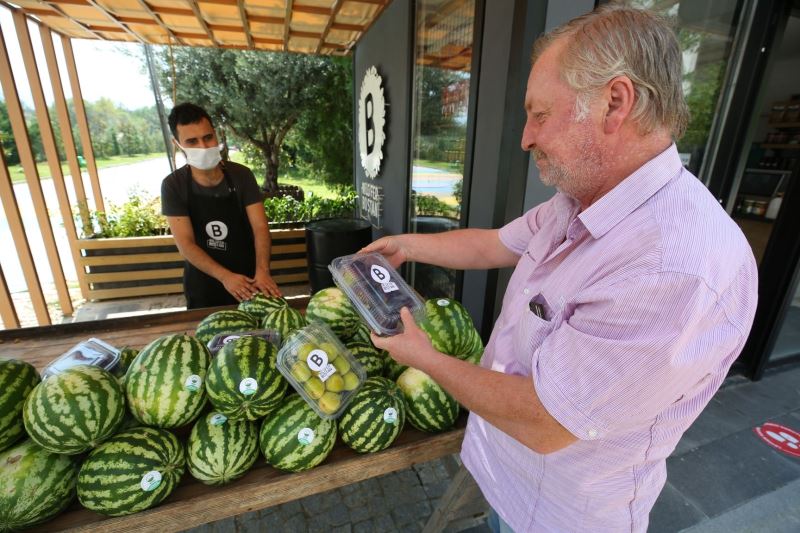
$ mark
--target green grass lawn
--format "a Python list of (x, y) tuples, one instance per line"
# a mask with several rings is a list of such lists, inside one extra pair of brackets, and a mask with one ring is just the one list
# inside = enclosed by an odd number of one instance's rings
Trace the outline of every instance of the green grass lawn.
[(420, 159), (416, 159), (412, 162), (414, 166), (419, 166), (437, 169), (460, 174), (463, 170), (463, 164), (459, 163), (452, 163), (428, 160)]
[[(304, 190), (306, 194), (311, 193), (315, 196), (320, 196), (324, 198), (336, 198), (337, 196), (330, 187), (319, 180), (299, 175), (296, 171), (291, 170), (288, 172), (279, 172), (278, 183), (282, 185), (288, 185), (299, 186)], [(244, 155), (240, 152), (230, 152), (230, 159), (235, 162), (245, 165), (247, 164), (244, 159)], [(263, 174), (257, 173), (256, 176), (257, 181), (261, 184), (264, 178)]]
[[(115, 156), (108, 158), (97, 159), (96, 162), (98, 169), (121, 165), (134, 163), (160, 157), (166, 157), (166, 154), (159, 152), (154, 153), (134, 155), (132, 156)], [(8, 167), (12, 182), (17, 183), (25, 181), (25, 176), (21, 165), (18, 164)], [(40, 179), (47, 179), (51, 178), (51, 174), (49, 166), (46, 162), (37, 163), (37, 168)], [(61, 166), (64, 175), (70, 174), (69, 166), (64, 161)]]

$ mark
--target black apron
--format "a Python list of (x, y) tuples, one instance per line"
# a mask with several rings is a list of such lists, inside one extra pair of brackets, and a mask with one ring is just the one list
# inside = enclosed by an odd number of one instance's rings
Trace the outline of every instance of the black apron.
[[(245, 208), (239, 200), (234, 186), (223, 165), (222, 170), (229, 194), (221, 197), (205, 196), (193, 193), (191, 171), (187, 164), (184, 171), (188, 174), (188, 210), (196, 244), (215, 261), (233, 272), (245, 275), (252, 278), (255, 271), (255, 254), (253, 233)], [(222, 283), (193, 266), (190, 262), (186, 261), (183, 280), (188, 309), (237, 304), (237, 300), (224, 287)]]

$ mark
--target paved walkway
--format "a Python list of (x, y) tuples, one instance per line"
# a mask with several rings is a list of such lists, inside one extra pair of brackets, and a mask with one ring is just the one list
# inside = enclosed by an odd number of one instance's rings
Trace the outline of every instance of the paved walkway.
[[(762, 381), (753, 383), (738, 377), (729, 378), (707, 408), (685, 435), (668, 461), (668, 482), (651, 514), (649, 532), (654, 533), (685, 531), (694, 533), (767, 532), (797, 533), (800, 529), (800, 459), (783, 454), (759, 440), (752, 428), (771, 420), (800, 431), (800, 366), (768, 374)], [(192, 533), (302, 532), (417, 532), (421, 530), (446, 489), (455, 470), (456, 458), (450, 457), (282, 505), (194, 528)], [(489, 530), (480, 514), (468, 531), (482, 533)]]

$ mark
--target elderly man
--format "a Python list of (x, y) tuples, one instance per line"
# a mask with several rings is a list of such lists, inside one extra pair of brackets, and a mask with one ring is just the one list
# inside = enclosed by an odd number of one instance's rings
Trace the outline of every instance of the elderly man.
[(653, 13), (608, 5), (571, 21), (536, 41), (525, 101), (526, 121), (521, 146), (535, 157), (543, 183), (557, 187), (557, 195), (498, 230), (470, 229), (431, 235), (402, 235), (379, 239), (364, 250), (382, 252), (395, 266), (409, 260), (459, 269), (515, 268), (480, 368), (436, 352), (405, 309), (402, 314), (406, 332), (391, 338), (372, 337), (399, 362), (424, 370), (471, 412), (461, 455), (503, 527), (519, 531), (646, 531), (649, 513), (666, 480), (665, 460), (718, 388), (746, 340), (754, 315), (757, 296), (757, 266), (744, 236), (700, 181), (683, 168), (674, 143), (686, 127), (687, 113), (681, 86), (681, 51), (672, 30)]

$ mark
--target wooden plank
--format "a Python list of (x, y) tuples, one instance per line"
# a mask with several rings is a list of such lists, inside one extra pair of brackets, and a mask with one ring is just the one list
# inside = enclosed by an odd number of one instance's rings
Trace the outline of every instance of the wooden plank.
[(198, 4), (195, 0), (186, 0), (190, 6), (193, 12), (201, 27), (205, 32), (207, 36), (211, 41), (215, 47), (220, 47), (219, 43), (214, 36), (213, 32), (209, 27), (200, 10)]
[(176, 283), (172, 284), (162, 284), (138, 287), (130, 287), (113, 289), (89, 290), (89, 298), (92, 300), (115, 299), (120, 298), (146, 296), (157, 294), (174, 294), (183, 292), (183, 287), (182, 283)]
[(2, 319), (4, 329), (18, 328), (20, 325), (18, 316), (2, 270), (0, 266), (0, 319)]
[(183, 257), (177, 252), (165, 252), (163, 253), (131, 254), (125, 255), (101, 256), (81, 257), (80, 262), (81, 267), (90, 266), (126, 265), (133, 264), (141, 264), (170, 262), (183, 261)]
[(120, 248), (134, 248), (156, 246), (175, 246), (175, 242), (172, 235), (164, 236), (137, 237), (117, 238), (80, 239), (79, 243), (81, 249), (90, 250)]
[(286, 0), (285, 11), (284, 23), (283, 42), (283, 49), (284, 53), (289, 51), (289, 38), (291, 30), (292, 10), (293, 4), (293, 0)]
[(270, 270), (275, 270), (282, 269), (306, 267), (308, 263), (307, 258), (303, 258), (283, 260), (274, 260), (270, 262)]
[(172, 39), (178, 42), (178, 44), (185, 45), (185, 43), (177, 37), (173, 31), (166, 25), (158, 14), (153, 11), (149, 5), (145, 0), (137, 0), (139, 4), (142, 8), (168, 35)]
[(285, 274), (272, 276), (275, 283), (279, 285), (297, 282), (308, 282), (308, 275), (307, 271), (302, 273), (292, 274)]
[[(10, 63), (3, 33), (0, 26), (0, 82), (20, 160), (34, 201), (34, 207), (44, 205), (44, 198), (23, 112)], [(10, 212), (9, 224), (20, 258), (25, 278), (38, 324), (43, 325), (51, 322), (35, 264), (32, 259), (29, 246), (19, 213), (6, 165), (4, 160), (4, 169), (7, 179), (3, 179), (3, 201), (7, 216)], [(35, 213), (42, 228), (50, 228), (50, 221), (45, 210), (38, 208)]]
[(254, 43), (250, 28), (248, 17), (244, 4), (244, 0), (237, 0), (237, 6), (240, 18), (242, 22), (242, 27), (245, 34), (249, 49), (255, 48)]
[(89, 283), (118, 282), (142, 280), (165, 279), (171, 279), (183, 277), (184, 268), (173, 268), (171, 269), (147, 270), (140, 270), (119, 272), (99, 273), (87, 273), (85, 277)]
[(307, 247), (305, 243), (300, 244), (282, 245), (271, 245), (271, 255), (276, 256), (285, 254), (300, 253), (307, 253)]
[(298, 239), (302, 238), (305, 239), (305, 228), (301, 228), (297, 229), (276, 229), (270, 230), (270, 235), (272, 240), (291, 239)]

